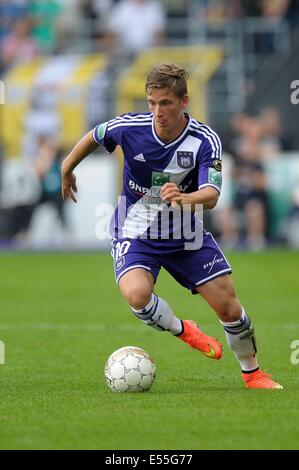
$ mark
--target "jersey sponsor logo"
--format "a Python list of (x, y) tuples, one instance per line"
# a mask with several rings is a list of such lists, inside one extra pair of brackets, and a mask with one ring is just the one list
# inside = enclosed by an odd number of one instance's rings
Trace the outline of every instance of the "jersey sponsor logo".
[(217, 254), (216, 254), (213, 259), (213, 260), (203, 265), (204, 270), (205, 270), (209, 268), (210, 269), (206, 272), (209, 274), (213, 268), (215, 264), (219, 263), (220, 262), (224, 261), (224, 258), (222, 257), (217, 259)]
[(215, 169), (219, 172), (222, 170), (222, 163), (221, 161), (216, 159), (216, 160), (213, 161), (213, 165)]
[(157, 196), (146, 195), (142, 197), (142, 202), (143, 204), (152, 205), (162, 205), (163, 203), (162, 199), (158, 196)]
[(104, 137), (108, 123), (109, 122), (105, 122), (105, 123), (100, 124), (97, 129), (97, 136), (100, 141)]
[[(138, 185), (137, 183), (132, 180), (129, 180), (129, 187), (136, 193), (143, 196), (142, 199), (142, 203), (145, 204), (149, 204), (160, 205), (164, 203), (160, 197), (160, 184), (158, 188), (156, 183), (156, 186), (149, 188)], [(159, 180), (154, 180), (157, 181), (161, 181)]]
[(135, 182), (133, 180), (129, 180), (129, 185), (130, 189), (131, 189), (140, 194), (146, 194), (150, 192), (149, 188), (139, 185)]
[(152, 172), (152, 186), (162, 186), (166, 183), (170, 181), (170, 174), (165, 173), (161, 172)]
[(177, 163), (179, 167), (184, 169), (191, 168), (192, 168), (193, 164), (193, 152), (187, 151), (177, 151)]
[(208, 170), (208, 183), (210, 183), (214, 185), (220, 190), (221, 188), (222, 178), (221, 173), (214, 168), (211, 168), (211, 166)]
[(139, 154), (135, 156), (134, 155), (134, 160), (136, 160), (142, 162), (146, 162), (146, 160), (142, 153)]

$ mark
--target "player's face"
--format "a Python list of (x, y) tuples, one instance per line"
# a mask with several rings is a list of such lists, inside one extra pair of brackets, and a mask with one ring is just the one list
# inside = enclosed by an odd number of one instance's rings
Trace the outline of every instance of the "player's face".
[(185, 125), (185, 120), (184, 111), (188, 104), (188, 95), (181, 99), (174, 95), (172, 91), (167, 88), (163, 89), (153, 89), (147, 96), (148, 103), (150, 112), (152, 112), (154, 117), (155, 128), (158, 133), (173, 133), (181, 131), (181, 127)]

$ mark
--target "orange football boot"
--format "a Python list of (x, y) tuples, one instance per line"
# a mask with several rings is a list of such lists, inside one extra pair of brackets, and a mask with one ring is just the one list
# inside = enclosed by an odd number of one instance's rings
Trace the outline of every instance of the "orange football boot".
[(193, 348), (198, 350), (207, 357), (214, 359), (220, 359), (222, 355), (222, 345), (215, 339), (206, 335), (202, 332), (197, 324), (192, 320), (182, 320), (183, 325), (184, 329), (183, 333), (177, 336), (180, 339), (188, 344)]
[(242, 373), (242, 377), (246, 388), (267, 389), (283, 389), (283, 386), (276, 382), (272, 380), (270, 375), (269, 374), (258, 369), (258, 370), (248, 374), (244, 373)]

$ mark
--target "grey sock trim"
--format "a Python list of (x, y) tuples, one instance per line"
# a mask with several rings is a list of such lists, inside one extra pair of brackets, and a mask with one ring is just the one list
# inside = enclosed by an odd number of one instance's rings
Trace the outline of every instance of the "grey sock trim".
[(233, 335), (237, 335), (251, 328), (251, 321), (250, 317), (246, 314), (244, 320), (241, 322), (238, 321), (238, 324), (234, 326), (227, 326), (223, 325), (225, 331)]
[[(152, 298), (149, 304), (152, 307), (147, 308), (147, 306), (142, 309), (138, 310), (137, 310), (132, 307), (131, 308), (131, 309), (135, 315), (139, 318), (143, 320), (147, 320), (151, 318), (155, 313), (157, 309), (159, 300), (157, 295), (153, 293), (152, 296)], [(152, 304), (152, 300), (153, 298), (153, 302)]]

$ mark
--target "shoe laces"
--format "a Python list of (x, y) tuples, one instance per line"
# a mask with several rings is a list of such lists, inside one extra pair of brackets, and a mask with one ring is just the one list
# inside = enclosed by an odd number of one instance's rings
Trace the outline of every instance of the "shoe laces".
[(272, 374), (271, 374), (266, 371), (264, 371), (260, 370), (260, 375), (255, 378), (252, 379), (253, 381), (258, 380), (261, 378), (267, 379), (268, 380), (273, 383), (275, 383), (272, 379)]
[[(254, 381), (258, 380), (262, 378), (266, 378), (270, 380), (271, 380), (272, 375), (265, 371), (263, 371), (259, 369), (258, 371), (259, 373), (252, 377), (250, 377), (251, 374), (250, 373), (248, 378), (247, 380), (246, 379), (244, 375), (245, 381)], [(252, 376), (254, 374), (253, 372)]]

